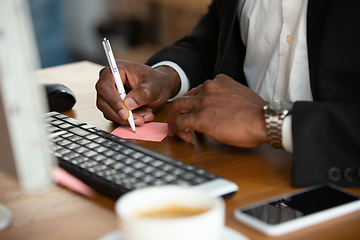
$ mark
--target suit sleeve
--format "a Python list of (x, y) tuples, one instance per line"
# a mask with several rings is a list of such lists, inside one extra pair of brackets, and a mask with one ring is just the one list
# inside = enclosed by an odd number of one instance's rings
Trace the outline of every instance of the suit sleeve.
[(352, 101), (347, 102), (296, 102), (294, 106), (292, 128), (294, 145), (293, 166), (293, 185), (299, 187), (307, 186), (323, 182), (332, 182), (341, 186), (360, 186), (360, 102)]
[(196, 87), (212, 77), (214, 69), (217, 53), (217, 49), (219, 34), (219, 9), (215, 0), (209, 7), (208, 13), (202, 17), (191, 33), (182, 39), (171, 45), (166, 47), (158, 52), (149, 59), (146, 64), (151, 66), (161, 61), (171, 61), (176, 63), (183, 69), (190, 81), (190, 88)]

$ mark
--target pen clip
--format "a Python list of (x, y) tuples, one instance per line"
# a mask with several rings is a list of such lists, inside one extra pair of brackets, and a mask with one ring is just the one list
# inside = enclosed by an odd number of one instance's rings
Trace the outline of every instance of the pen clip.
[(115, 72), (117, 72), (118, 71), (115, 58), (114, 57), (112, 53), (112, 49), (109, 40), (108, 41), (105, 37), (102, 42), (105, 52), (110, 68)]

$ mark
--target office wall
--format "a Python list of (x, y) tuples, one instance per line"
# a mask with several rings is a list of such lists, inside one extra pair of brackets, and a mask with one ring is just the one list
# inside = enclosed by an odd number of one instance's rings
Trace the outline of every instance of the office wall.
[[(38, 18), (35, 28), (41, 33), (37, 35), (42, 61), (44, 67), (58, 65), (72, 61), (87, 60), (106, 65), (106, 61), (101, 44), (102, 37), (109, 38), (113, 46), (116, 56), (132, 61), (143, 62), (161, 47), (172, 43), (190, 32), (202, 14), (206, 12), (207, 6), (212, 0), (29, 0), (33, 5), (34, 19)], [(109, 29), (113, 30), (112, 34)]]
[(63, 16), (66, 33), (65, 32), (66, 43), (73, 55), (75, 60), (82, 60), (84, 59), (95, 62), (99, 62), (103, 55), (103, 51), (101, 43), (101, 38), (97, 32), (97, 28), (100, 22), (107, 20), (109, 17), (108, 5), (109, 0), (63, 0), (64, 8)]

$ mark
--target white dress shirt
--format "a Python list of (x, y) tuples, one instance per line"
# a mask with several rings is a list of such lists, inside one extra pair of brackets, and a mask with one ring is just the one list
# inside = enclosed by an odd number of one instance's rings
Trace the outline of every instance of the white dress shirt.
[[(246, 0), (242, 10), (239, 5), (238, 14), (238, 20), (240, 24), (241, 36), (243, 43), (246, 47), (246, 54), (244, 64), (244, 71), (249, 87), (257, 93), (266, 101), (271, 101), (280, 99), (285, 100), (297, 101), (302, 100), (309, 101), (313, 100), (310, 87), (306, 35), (306, 24), (307, 6), (308, 0)], [(286, 151), (292, 152), (292, 148), (291, 115), (284, 119), (282, 134), (283, 145)], [(181, 90), (177, 96), (180, 96), (189, 90), (189, 81), (185, 74), (177, 64), (170, 62), (160, 62), (155, 66), (164, 65), (172, 67), (178, 72), (182, 82)]]

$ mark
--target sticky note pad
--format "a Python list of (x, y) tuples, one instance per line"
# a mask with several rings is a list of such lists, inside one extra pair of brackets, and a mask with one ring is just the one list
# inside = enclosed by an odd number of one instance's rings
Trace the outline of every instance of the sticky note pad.
[(122, 138), (126, 139), (130, 139), (141, 140), (150, 141), (161, 142), (167, 135), (168, 134), (167, 123), (152, 122), (148, 122), (141, 126), (136, 126), (136, 133), (133, 132), (130, 126), (124, 125), (122, 125), (115, 129), (112, 133), (113, 134)]
[(52, 176), (55, 182), (56, 182), (66, 187), (84, 195), (90, 197), (94, 197), (97, 193), (91, 188), (81, 181), (63, 169), (59, 167), (56, 167), (52, 169)]

